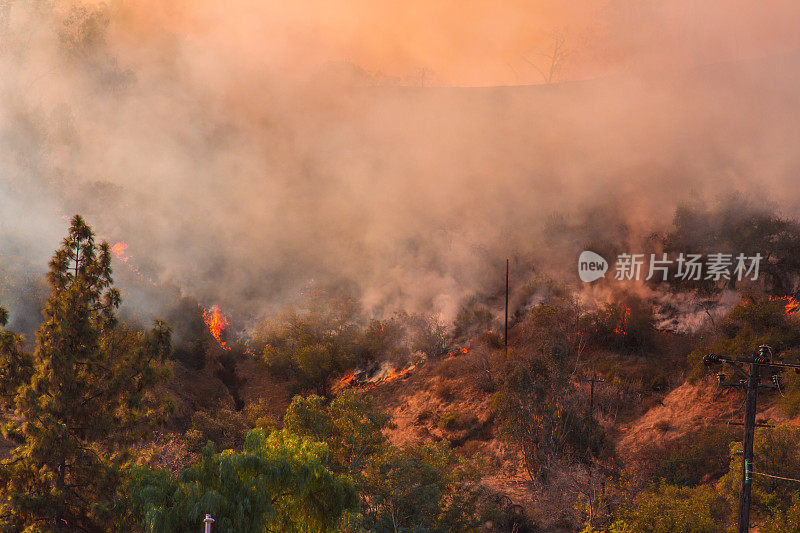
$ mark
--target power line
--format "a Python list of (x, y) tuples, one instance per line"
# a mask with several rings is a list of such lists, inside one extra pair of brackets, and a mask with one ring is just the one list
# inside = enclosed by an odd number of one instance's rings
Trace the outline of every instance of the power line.
[(758, 475), (775, 479), (790, 481), (796, 482), (800, 483), (800, 479), (785, 477), (768, 474), (760, 472), (751, 472), (751, 474)]

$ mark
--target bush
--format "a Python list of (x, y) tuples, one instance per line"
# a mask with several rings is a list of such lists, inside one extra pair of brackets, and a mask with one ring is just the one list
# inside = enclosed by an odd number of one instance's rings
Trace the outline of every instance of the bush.
[(266, 398), (261, 398), (247, 405), (244, 410), (244, 415), (251, 428), (264, 428), (268, 433), (278, 428), (277, 420), (276, 422), (269, 413), (272, 411), (270, 399)]
[(493, 328), (494, 316), (493, 312), (484, 304), (480, 303), (477, 296), (472, 296), (465, 301), (461, 306), (455, 318), (453, 336), (457, 339), (468, 339), (485, 333)]
[(305, 386), (314, 388), (320, 396), (329, 396), (330, 381), (333, 374), (351, 368), (356, 362), (357, 343), (359, 332), (359, 308), (353, 297), (341, 296), (330, 297), (323, 292), (311, 296), (302, 312), (291, 310), (284, 313), (276, 320), (270, 320), (260, 323), (254, 335), (254, 343), (263, 347), (263, 359), (269, 369), (276, 373), (292, 374)]
[(468, 428), (477, 423), (477, 418), (473, 415), (467, 415), (459, 412), (449, 411), (441, 416), (437, 424), (439, 428), (449, 431), (454, 431)]
[(327, 466), (327, 445), (300, 438), (286, 431), (274, 432), (267, 436), (262, 428), (248, 432), (241, 454), (230, 450), (215, 454), (212, 446), (205, 447), (200, 462), (187, 468), (175, 479), (166, 470), (152, 470), (146, 467), (133, 467), (127, 487), (133, 514), (148, 533), (197, 530), (202, 523), (204, 513), (211, 513), (215, 519), (214, 530), (225, 533), (258, 533), (266, 530), (279, 531), (332, 531), (346, 511), (354, 511), (357, 506), (357, 494), (350, 478), (332, 473)]
[(634, 506), (624, 511), (621, 517), (614, 521), (610, 529), (610, 533), (722, 533), (727, 530), (723, 525), (727, 519), (729, 511), (725, 501), (712, 487), (702, 486), (694, 488), (682, 487), (666, 484), (661, 484), (656, 488), (639, 496)]
[[(756, 432), (754, 442), (754, 471), (800, 479), (800, 428), (790, 425), (783, 425), (775, 428), (759, 428)], [(784, 481), (756, 475), (753, 479), (751, 491), (751, 506), (754, 511), (764, 516), (771, 516), (779, 512), (785, 512), (791, 505), (797, 488), (795, 484)], [(736, 442), (730, 445), (730, 465), (728, 473), (719, 481), (720, 492), (727, 497), (734, 508), (738, 503), (741, 484), (742, 460), (742, 443)]]
[(367, 464), (362, 492), (364, 509), (363, 526), (370, 531), (422, 531), (448, 533), (454, 531), (470, 531), (480, 523), (477, 511), (477, 503), (481, 493), (478, 484), (478, 474), (468, 464), (458, 460), (449, 447), (443, 444), (427, 444), (402, 448), (388, 447), (381, 453), (374, 455)]
[(548, 365), (546, 360), (517, 358), (508, 363), (502, 383), (494, 397), (501, 436), (521, 448), (525, 468), (531, 478), (547, 482), (554, 467), (562, 459), (587, 462), (596, 457), (613, 453), (610, 443), (594, 418), (587, 411), (570, 376), (561, 372), (556, 364)]
[(709, 353), (722, 354), (733, 357), (749, 357), (763, 344), (770, 345), (776, 356), (785, 351), (800, 346), (800, 324), (786, 313), (786, 301), (751, 292), (745, 294), (741, 304), (733, 308), (721, 326), (722, 336), (710, 342), (702, 342), (688, 357), (692, 366), (691, 378), (696, 379), (705, 374), (706, 370), (702, 362), (703, 356)]
[(800, 496), (795, 494), (792, 498), (792, 504), (785, 512), (779, 511), (762, 525), (760, 529), (761, 533), (795, 533), (800, 530)]
[(639, 298), (627, 297), (621, 301), (607, 304), (599, 309), (589, 313), (583, 318), (583, 324), (582, 328), (586, 335), (587, 341), (598, 347), (613, 350), (620, 350), (632, 353), (644, 354), (655, 347), (656, 334), (655, 321), (652, 306)]
[(666, 455), (659, 459), (657, 468), (653, 475), (669, 484), (681, 487), (688, 486), (695, 486), (713, 479), (717, 479), (727, 471), (729, 464), (727, 451), (729, 447), (729, 443), (736, 438), (733, 430), (729, 428), (712, 426), (701, 430), (685, 439), (673, 443), (666, 451)]
[(302, 436), (308, 436), (327, 443), (330, 448), (331, 467), (334, 471), (350, 474), (358, 481), (365, 462), (386, 445), (386, 438), (381, 431), (389, 425), (390, 417), (375, 408), (372, 398), (355, 389), (345, 389), (327, 406), (321, 397), (313, 395), (305, 398), (297, 396), (292, 400), (284, 418), (284, 428)]
[(244, 435), (250, 428), (248, 421), (241, 413), (225, 408), (220, 408), (213, 412), (196, 411), (191, 418), (191, 427), (186, 433), (187, 442), (190, 450), (198, 452), (210, 441), (214, 443), (217, 449), (228, 449), (240, 447), (244, 441)]

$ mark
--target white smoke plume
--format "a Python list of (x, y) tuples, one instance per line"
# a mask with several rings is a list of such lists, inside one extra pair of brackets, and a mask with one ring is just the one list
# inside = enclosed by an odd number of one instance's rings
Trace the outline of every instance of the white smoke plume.
[[(128, 243), (128, 254), (145, 277), (250, 317), (290, 302), (310, 283), (356, 282), (366, 306), (378, 312), (399, 307), (454, 315), (464, 294), (502, 287), (505, 258), (511, 256), (519, 277), (533, 269), (574, 277), (576, 256), (588, 242), (634, 243), (669, 225), (676, 204), (686, 201), (710, 202), (735, 190), (757, 203), (772, 201), (783, 214), (798, 214), (797, 170), (800, 166), (799, 108), (800, 9), (795, 2), (627, 2), (578, 2), (560, 9), (524, 2), (477, 2), (469, 16), (448, 2), (407, 2), (403, 8), (356, 1), (346, 9), (333, 2), (159, 2), (118, 0), (108, 4), (76, 0), (2, 1), (0, 14), (0, 270), (9, 273), (14, 255), (24, 272), (41, 272), (66, 229), (63, 217), (81, 212), (102, 238)], [(562, 35), (568, 51), (552, 84), (542, 84), (541, 68), (555, 36)], [(128, 300), (146, 308), (149, 296), (128, 288)], [(14, 292), (10, 281), (0, 296)]]

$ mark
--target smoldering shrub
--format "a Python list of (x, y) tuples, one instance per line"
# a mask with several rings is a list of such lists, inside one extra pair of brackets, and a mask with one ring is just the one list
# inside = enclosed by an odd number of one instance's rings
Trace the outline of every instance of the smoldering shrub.
[(582, 329), (588, 342), (597, 347), (612, 350), (620, 350), (641, 355), (645, 355), (655, 348), (657, 331), (655, 327), (655, 319), (652, 305), (648, 302), (634, 296), (627, 296), (620, 300), (607, 303), (587, 313), (582, 319)]

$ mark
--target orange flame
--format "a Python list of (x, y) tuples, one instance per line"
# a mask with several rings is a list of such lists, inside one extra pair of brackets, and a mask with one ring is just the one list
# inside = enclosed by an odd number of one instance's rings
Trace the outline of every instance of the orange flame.
[(622, 313), (620, 317), (620, 321), (614, 331), (614, 333), (621, 335), (626, 335), (626, 330), (628, 321), (630, 317), (631, 312), (631, 308), (626, 307)]
[[(117, 241), (111, 248), (111, 252), (119, 259), (125, 263), (131, 271), (137, 275), (140, 279), (144, 280), (145, 278), (143, 274), (139, 270), (130, 260), (130, 257), (125, 253), (129, 246), (123, 241)], [(146, 280), (154, 286), (158, 285), (153, 279), (148, 277)]]
[(770, 301), (780, 301), (785, 302), (785, 314), (788, 316), (800, 311), (800, 302), (789, 296), (783, 296), (781, 297), (769, 296)]
[(378, 381), (383, 383), (391, 381), (405, 377), (409, 372), (415, 368), (415, 364), (403, 370), (394, 372), (390, 375)]
[(124, 251), (129, 247), (124, 241), (119, 241), (114, 244), (111, 248), (112, 253), (118, 258), (124, 262), (128, 262), (128, 258)]
[(356, 381), (356, 371), (348, 374), (339, 379), (333, 391), (338, 391), (348, 387), (353, 387), (363, 391), (367, 391), (379, 384), (383, 384), (406, 377), (417, 365), (412, 365), (400, 371), (395, 371), (391, 374), (372, 381)]
[(342, 377), (338, 382), (338, 389), (344, 388), (354, 383), (355, 377), (355, 372), (349, 374)]
[(230, 349), (222, 339), (222, 331), (230, 324), (226, 317), (222, 314), (218, 306), (215, 305), (210, 308), (203, 311), (203, 319), (210, 332), (222, 349), (226, 350)]

